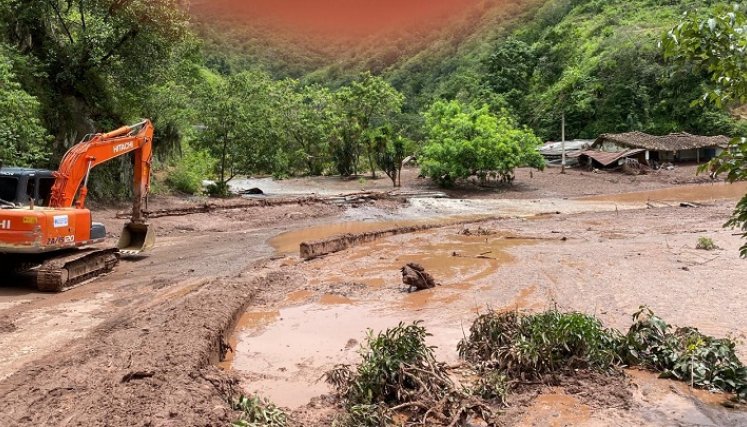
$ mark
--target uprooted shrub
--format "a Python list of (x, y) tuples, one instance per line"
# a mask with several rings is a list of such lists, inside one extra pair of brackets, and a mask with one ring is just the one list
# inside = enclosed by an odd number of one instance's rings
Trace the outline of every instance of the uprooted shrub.
[(661, 373), (662, 377), (686, 381), (696, 387), (733, 392), (741, 399), (747, 399), (747, 368), (737, 357), (735, 351), (736, 342), (727, 338), (718, 339), (701, 333), (696, 329), (688, 327), (671, 329), (672, 327), (646, 307), (642, 307), (633, 317), (634, 322), (625, 338), (625, 345), (622, 349), (622, 356), (628, 365), (638, 365)]
[(700, 250), (713, 251), (717, 249), (719, 249), (718, 248), (715, 243), (711, 238), (705, 237), (700, 237), (697, 242), (696, 247), (696, 249)]
[(498, 370), (513, 379), (538, 379), (547, 374), (577, 369), (591, 369), (608, 370), (619, 364), (620, 358), (617, 351), (621, 341), (620, 333), (604, 328), (599, 320), (594, 317), (577, 312), (563, 313), (556, 310), (550, 310), (539, 314), (523, 314), (515, 312), (490, 312), (478, 317), (470, 329), (470, 334), (457, 345), (460, 357), (474, 364), (481, 365), (483, 371)]
[(241, 412), (240, 418), (232, 423), (232, 427), (285, 427), (287, 424), (287, 418), (285, 413), (272, 403), (255, 395), (254, 397), (240, 396), (233, 406), (234, 409)]
[(370, 330), (366, 341), (361, 347), (362, 362), (354, 369), (346, 365), (340, 365), (326, 374), (326, 381), (336, 388), (348, 411), (342, 420), (338, 420), (337, 425), (374, 427), (391, 425), (393, 416), (403, 417), (407, 423), (419, 423), (423, 425), (454, 425), (466, 416), (478, 416), (486, 420), (491, 417), (489, 408), (465, 390), (458, 389), (448, 375), (446, 366), (435, 359), (433, 347), (429, 347), (425, 341), (429, 335), (419, 322), (409, 325), (401, 324), (376, 335)]

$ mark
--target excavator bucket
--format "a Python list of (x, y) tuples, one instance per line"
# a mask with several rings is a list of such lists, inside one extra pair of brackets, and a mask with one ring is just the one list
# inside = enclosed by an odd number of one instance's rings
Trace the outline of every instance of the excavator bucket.
[(121, 234), (118, 246), (120, 254), (127, 256), (130, 255), (137, 255), (154, 247), (155, 243), (155, 234), (147, 223), (129, 223), (124, 226)]

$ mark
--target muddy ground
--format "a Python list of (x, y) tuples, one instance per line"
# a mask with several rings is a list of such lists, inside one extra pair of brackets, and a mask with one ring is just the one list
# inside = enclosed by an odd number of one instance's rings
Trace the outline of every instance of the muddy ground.
[[(627, 191), (665, 188), (701, 180), (691, 167), (642, 177), (572, 171), (561, 177), (555, 169), (543, 173), (519, 171), (514, 187), (457, 189), (450, 195), (472, 200), (419, 201), (408, 204), (373, 202), (353, 206), (319, 203), (215, 211), (211, 213), (153, 219), (160, 240), (152, 255), (137, 261), (125, 261), (111, 274), (59, 295), (41, 294), (6, 280), (0, 288), (0, 425), (227, 425), (235, 416), (226, 399), (233, 392), (259, 392), (292, 411), (298, 425), (328, 425), (335, 408), (317, 397), (330, 392), (318, 379), (327, 368), (339, 362), (354, 362), (366, 328), (382, 329), (400, 321), (425, 320), (442, 359), (457, 362), (455, 345), (478, 311), (487, 307), (538, 310), (553, 306), (596, 314), (609, 326), (628, 328), (631, 314), (641, 305), (648, 305), (673, 324), (696, 326), (707, 334), (744, 336), (747, 264), (738, 258), (739, 237), (721, 227), (735, 202), (728, 199), (713, 200), (713, 185), (664, 192), (576, 201), (579, 196), (616, 194)], [(522, 425), (628, 424), (747, 425), (746, 413), (717, 405), (723, 398), (633, 372), (605, 388), (592, 381), (532, 392), (518, 399), (505, 416), (506, 423)], [(466, 227), (475, 232), (477, 225), (455, 226), (386, 238), (304, 263), (295, 251), (301, 241), (319, 239), (343, 231), (370, 230), (393, 222), (456, 219), (480, 214), (500, 218), (478, 225), (496, 234), (463, 233)], [(404, 293), (398, 268), (410, 261), (421, 262), (442, 286), (417, 294)], [(333, 194), (361, 190), (359, 181), (297, 179), (280, 185), (291, 193), (300, 191)], [(114, 234), (122, 222), (113, 207), (96, 212)], [(204, 200), (154, 199), (150, 208), (197, 205)], [(699, 236), (712, 237), (721, 249), (711, 253), (693, 249)], [(410, 171), (406, 179), (409, 189), (432, 190)], [(589, 396), (589, 389), (610, 390), (611, 401)], [(678, 201), (696, 201), (696, 208), (680, 207)], [(747, 358), (747, 346), (739, 344), (740, 355)], [(629, 392), (614, 398), (621, 387)], [(387, 181), (374, 181), (385, 190)]]

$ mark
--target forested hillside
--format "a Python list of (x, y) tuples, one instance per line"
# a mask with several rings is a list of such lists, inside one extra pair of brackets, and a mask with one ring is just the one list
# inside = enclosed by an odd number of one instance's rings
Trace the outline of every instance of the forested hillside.
[[(566, 115), (569, 136), (591, 138), (602, 132), (640, 130), (655, 133), (679, 131), (707, 134), (743, 134), (744, 126), (716, 107), (690, 105), (705, 94), (707, 80), (702, 71), (689, 70), (666, 62), (659, 44), (667, 30), (674, 26), (686, 10), (708, 10), (711, 1), (625, 0), (483, 0), (449, 13), (448, 19), (387, 30), (385, 34), (332, 40), (202, 15), (199, 8), (184, 10), (180, 1), (109, 0), (91, 1), (0, 0), (0, 157), (5, 164), (55, 167), (64, 151), (88, 133), (107, 129), (150, 116), (157, 126), (157, 166), (168, 185), (183, 192), (198, 192), (201, 179), (209, 175), (222, 182), (238, 174), (272, 174), (276, 176), (329, 173), (348, 175), (374, 169), (388, 173), (401, 157), (419, 152), (438, 135), (434, 113), (444, 120), (469, 120), (480, 134), (479, 119), (489, 114), (510, 131), (530, 132), (530, 141), (559, 138), (561, 113)], [(93, 190), (97, 196), (114, 196), (123, 191), (115, 184), (127, 169), (126, 160), (99, 171)], [(456, 101), (448, 110), (441, 101)], [(480, 173), (473, 167), (463, 173)], [(533, 150), (523, 142), (520, 149)]]
[[(502, 22), (495, 22), (495, 14), (483, 25), (470, 26), (475, 32), (455, 42), (447, 36), (414, 55), (394, 61), (382, 71), (389, 81), (407, 97), (410, 110), (416, 112), (437, 99), (456, 98), (479, 103), (487, 102), (494, 110), (507, 109), (544, 139), (560, 138), (560, 114), (565, 111), (570, 137), (592, 138), (603, 132), (640, 130), (657, 134), (680, 131), (708, 134), (730, 134), (735, 132), (733, 119), (717, 108), (691, 108), (691, 102), (702, 96), (706, 79), (703, 74), (665, 63), (659, 44), (664, 33), (675, 25), (685, 11), (709, 7), (712, 1), (622, 0), (549, 0), (539, 5), (528, 3), (522, 15), (508, 14)], [(311, 75), (318, 80), (336, 80), (339, 70), (333, 65)]]

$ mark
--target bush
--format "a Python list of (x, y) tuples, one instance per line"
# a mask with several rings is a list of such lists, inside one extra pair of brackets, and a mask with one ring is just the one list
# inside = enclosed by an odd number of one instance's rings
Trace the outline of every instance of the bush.
[(466, 391), (457, 389), (449, 376), (444, 364), (436, 361), (432, 347), (427, 346), (425, 339), (430, 334), (417, 322), (410, 325), (402, 324), (375, 335), (370, 330), (365, 344), (361, 348), (362, 361), (354, 371), (348, 365), (340, 365), (326, 374), (326, 381), (335, 387), (346, 406), (347, 412), (340, 422), (348, 426), (382, 426), (391, 425), (391, 418), (394, 413), (407, 416), (407, 422), (414, 422), (424, 425), (441, 425), (443, 420), (457, 420), (471, 414), (487, 419), (491, 416), (489, 408), (469, 395)]
[(209, 184), (206, 189), (206, 193), (211, 197), (221, 198), (225, 198), (229, 197), (231, 193), (229, 184), (226, 182), (219, 182), (221, 181)]
[(174, 190), (188, 194), (196, 194), (202, 191), (202, 184), (203, 180), (210, 178), (215, 165), (215, 160), (205, 151), (197, 151), (186, 145), (183, 155), (172, 169), (168, 173), (166, 180), (167, 185)]
[(647, 308), (642, 307), (633, 317), (634, 322), (625, 338), (625, 345), (621, 353), (625, 362), (631, 365), (638, 365), (661, 373), (662, 377), (687, 381), (693, 386), (736, 393), (742, 399), (747, 398), (747, 369), (738, 358), (735, 351), (736, 343), (728, 338), (719, 339), (704, 335), (694, 328), (676, 328), (673, 333), (669, 325)]
[(272, 403), (257, 396), (251, 397), (241, 396), (233, 405), (234, 409), (242, 412), (240, 419), (232, 423), (232, 427), (285, 427), (287, 424), (287, 418), (285, 413)]
[(476, 109), (456, 101), (447, 102), (437, 101), (425, 114), (425, 125), (427, 141), (422, 153), (422, 173), (443, 185), (452, 185), (456, 180), (477, 176), (483, 183), (491, 178), (506, 182), (512, 181), (514, 168), (524, 166), (530, 166), (539, 169), (544, 169), (544, 161), (537, 148), (541, 142), (530, 130), (517, 128), (511, 119), (492, 115), (487, 106)]
[(11, 59), (6, 53), (4, 45), (0, 44), (0, 164), (7, 166), (37, 166), (43, 163), (49, 157), (52, 138), (48, 135), (40, 120), (40, 106), (39, 101), (24, 90), (16, 80)]
[(539, 314), (527, 315), (514, 312), (497, 313), (493, 312), (478, 317), (470, 329), (470, 335), (458, 344), (459, 356), (472, 363), (482, 364), (491, 369), (497, 369), (512, 378), (540, 377), (546, 374), (575, 369), (595, 369), (608, 370), (619, 364), (620, 358), (617, 351), (620, 345), (621, 337), (616, 331), (603, 328), (600, 321), (594, 317), (579, 313), (562, 313), (556, 310), (550, 310)]
[(712, 239), (707, 237), (700, 237), (697, 242), (696, 249), (710, 251), (712, 251), (718, 248)]

